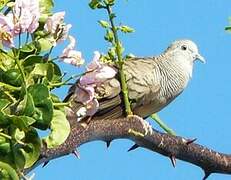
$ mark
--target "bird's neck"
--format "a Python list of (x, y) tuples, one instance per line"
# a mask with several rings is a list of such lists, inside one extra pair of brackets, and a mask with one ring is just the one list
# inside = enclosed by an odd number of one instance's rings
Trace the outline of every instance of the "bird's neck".
[(160, 71), (162, 79), (161, 84), (162, 82), (162, 87), (164, 87), (162, 92), (164, 96), (169, 98), (167, 99), (172, 99), (176, 97), (178, 95), (184, 90), (188, 83), (188, 82), (192, 75), (192, 65), (186, 61), (182, 61), (181, 58), (171, 59), (171, 58), (165, 61), (161, 61), (160, 66), (161, 71)]

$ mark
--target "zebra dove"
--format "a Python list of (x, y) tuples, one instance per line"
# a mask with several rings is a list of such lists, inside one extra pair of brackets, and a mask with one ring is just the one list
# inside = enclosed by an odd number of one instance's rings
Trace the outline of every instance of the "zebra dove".
[[(204, 58), (200, 55), (197, 47), (195, 43), (189, 40), (180, 40), (172, 43), (161, 55), (152, 57), (137, 57), (126, 60), (124, 64), (124, 72), (125, 72), (128, 89), (129, 100), (131, 101), (132, 111), (139, 116), (145, 118), (159, 111), (167, 105), (179, 95), (186, 87), (192, 75), (194, 61), (198, 59), (203, 62), (205, 62)], [(125, 116), (120, 84), (117, 77), (108, 80), (103, 83), (103, 86), (95, 89), (99, 103), (99, 108), (92, 118), (94, 119), (113, 118)], [(71, 88), (70, 93), (67, 99), (72, 98), (79, 95), (74, 94), (76, 85)], [(81, 106), (82, 105), (76, 102), (71, 105), (76, 113)]]

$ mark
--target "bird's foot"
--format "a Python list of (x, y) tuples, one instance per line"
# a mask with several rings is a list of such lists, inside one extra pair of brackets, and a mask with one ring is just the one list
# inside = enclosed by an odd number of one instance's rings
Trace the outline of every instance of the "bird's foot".
[(145, 132), (144, 131), (144, 136), (149, 135), (147, 134), (152, 134), (153, 132), (152, 126), (148, 123), (150, 122), (148, 122), (139, 116), (135, 115), (128, 115), (127, 117), (130, 119), (138, 119), (141, 123)]

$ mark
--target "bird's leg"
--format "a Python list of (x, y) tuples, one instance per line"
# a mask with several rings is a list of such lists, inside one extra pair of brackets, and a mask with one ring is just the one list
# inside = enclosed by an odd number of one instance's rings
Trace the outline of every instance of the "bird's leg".
[(152, 114), (150, 117), (162, 128), (165, 132), (171, 135), (176, 136), (176, 133), (170, 128), (161, 120), (157, 114)]

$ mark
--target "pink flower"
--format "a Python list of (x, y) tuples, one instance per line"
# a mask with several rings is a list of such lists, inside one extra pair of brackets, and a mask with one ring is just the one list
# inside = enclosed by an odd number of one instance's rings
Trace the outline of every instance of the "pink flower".
[(65, 24), (64, 21), (65, 12), (57, 12), (59, 13), (54, 13), (52, 16), (48, 17), (48, 18), (45, 24), (44, 29), (51, 34), (52, 34), (55, 40), (54, 46), (56, 46), (56, 42), (57, 43), (61, 42), (67, 39), (69, 31), (72, 26), (71, 24)]
[(95, 98), (87, 104), (86, 108), (87, 110), (86, 115), (89, 116), (93, 116), (97, 111), (99, 107), (99, 103), (97, 99)]
[(61, 25), (59, 24), (62, 23), (64, 19), (65, 13), (66, 12), (56, 12), (58, 13), (54, 13), (52, 16), (48, 17), (46, 22), (44, 28), (47, 32), (49, 32), (53, 34), (56, 33), (57, 28)]
[(17, 35), (17, 34), (27, 32), (32, 33), (38, 28), (39, 24), (40, 11), (39, 8), (39, 1), (37, 0), (17, 0), (15, 1), (15, 5), (13, 8), (13, 12), (15, 27), (14, 33)]
[(0, 14), (0, 40), (3, 45), (9, 47), (14, 47), (13, 36), (13, 31), (14, 25), (11, 17), (9, 16), (5, 16), (2, 14)]
[(98, 84), (103, 82), (108, 79), (112, 78), (116, 75), (117, 71), (113, 68), (109, 66), (106, 64), (101, 63), (99, 59), (100, 57), (100, 53), (96, 51), (95, 50), (93, 60), (87, 67), (87, 73), (83, 76), (80, 78), (80, 82), (78, 82), (82, 85), (87, 85)]
[(76, 100), (79, 102), (84, 103), (82, 104), (86, 104), (90, 102), (94, 99), (94, 88), (92, 86), (82, 87), (81, 88), (80, 86), (76, 88), (75, 94), (77, 94), (78, 95)]
[(60, 57), (63, 61), (63, 62), (77, 66), (79, 66), (83, 64), (84, 63), (84, 59), (82, 57), (82, 53), (79, 51), (74, 50), (76, 42), (75, 38), (71, 36), (69, 36), (70, 43), (63, 51), (61, 56)]
[[(112, 78), (116, 76), (117, 71), (115, 69), (104, 63), (100, 62), (100, 54), (97, 50), (96, 52), (95, 50), (93, 59), (91, 63), (87, 66), (87, 70), (86, 74), (81, 77), (78, 84), (78, 88), (76, 90), (75, 94), (77, 94), (77, 96), (76, 100), (84, 105), (85, 109), (84, 110), (84, 116), (82, 117), (89, 116), (93, 116), (97, 111), (99, 107), (99, 103), (96, 97), (95, 90), (98, 86), (99, 86), (105, 81)], [(73, 48), (72, 43), (71, 45), (70, 43), (69, 48)], [(81, 117), (77, 118), (81, 120)]]
[(94, 56), (92, 61), (87, 67), (87, 71), (92, 71), (101, 67), (100, 60), (100, 56), (101, 56), (99, 52), (98, 51), (94, 51)]

